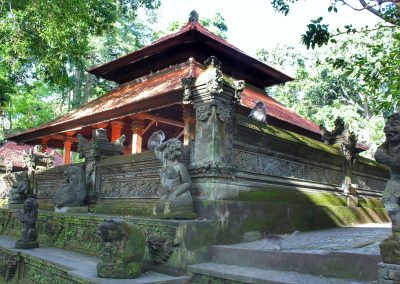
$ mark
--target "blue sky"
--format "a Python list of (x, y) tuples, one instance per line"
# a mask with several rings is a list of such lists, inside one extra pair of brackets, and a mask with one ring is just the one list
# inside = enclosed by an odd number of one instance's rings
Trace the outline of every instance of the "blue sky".
[[(228, 26), (228, 41), (237, 47), (250, 55), (255, 56), (256, 50), (262, 48), (269, 49), (273, 47), (278, 43), (293, 45), (303, 48), (299, 43), (301, 35), (306, 29), (307, 24), (313, 19), (317, 19), (320, 15), (324, 17), (324, 22), (329, 24), (333, 28), (343, 27), (347, 24), (352, 24), (356, 27), (360, 27), (366, 25), (374, 26), (380, 19), (368, 12), (357, 12), (345, 6), (340, 6), (338, 13), (327, 13), (330, 0), (305, 0), (293, 5), (290, 13), (286, 17), (282, 14), (274, 12), (270, 4), (270, 0), (249, 0), (245, 1), (225, 0), (162, 0), (157, 26), (160, 29), (164, 29), (171, 22), (177, 19), (183, 20), (187, 19), (189, 14), (192, 10), (196, 10), (200, 15), (200, 17), (211, 17), (218, 11), (225, 19)], [(352, 0), (348, 0), (356, 5), (358, 1)]]

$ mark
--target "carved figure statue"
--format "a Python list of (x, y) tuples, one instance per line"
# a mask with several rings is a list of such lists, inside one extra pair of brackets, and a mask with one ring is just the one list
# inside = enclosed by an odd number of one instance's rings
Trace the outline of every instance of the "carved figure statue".
[(69, 166), (63, 173), (64, 180), (56, 193), (54, 199), (55, 206), (58, 208), (67, 207), (82, 206), (86, 197), (86, 189), (85, 174), (81, 167), (77, 166)]
[(10, 192), (9, 203), (16, 204), (20, 204), (24, 203), (24, 199), (26, 198), (28, 187), (28, 177), (23, 173), (18, 173), (20, 174), (16, 174), (16, 182), (14, 183)]
[(36, 198), (27, 198), (24, 203), (23, 212), (18, 210), (18, 216), (19, 220), (23, 223), (22, 239), (18, 240), (15, 245), (16, 248), (23, 249), (35, 248), (39, 247), (39, 243), (37, 242), (37, 238), (38, 234), (36, 228), (36, 223), (38, 212), (38, 204)]
[(266, 119), (267, 117), (267, 111), (265, 103), (262, 101), (257, 101), (250, 114), (249, 113), (249, 117), (255, 120), (265, 123), (267, 123)]
[(143, 262), (145, 250), (145, 238), (143, 232), (135, 225), (120, 219), (106, 219), (98, 225), (97, 232), (106, 244), (101, 251), (100, 260), (97, 265), (97, 273), (99, 277), (110, 278), (135, 278), (139, 275), (143, 266)]
[(400, 114), (396, 113), (389, 117), (386, 122), (384, 129), (386, 140), (381, 146), (379, 146), (375, 154), (375, 160), (380, 163), (390, 167), (391, 171), (391, 179), (387, 182), (382, 199), (386, 209), (392, 222), (392, 226), (393, 236), (382, 242), (380, 246), (382, 255), (384, 262), (400, 264)]
[(150, 150), (154, 150), (156, 155), (163, 165), (160, 171), (161, 187), (164, 193), (164, 194), (154, 209), (154, 215), (163, 218), (194, 218), (193, 203), (189, 189), (192, 183), (188, 172), (185, 165), (179, 162), (183, 149), (183, 143), (179, 140), (175, 138), (162, 142), (165, 138), (164, 134), (161, 130), (156, 132), (149, 138), (148, 147)]

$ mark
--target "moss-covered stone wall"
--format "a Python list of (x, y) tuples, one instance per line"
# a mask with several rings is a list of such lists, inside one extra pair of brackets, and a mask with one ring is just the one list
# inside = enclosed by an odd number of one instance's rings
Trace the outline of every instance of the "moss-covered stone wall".
[[(187, 265), (208, 259), (208, 248), (214, 241), (215, 234), (211, 221), (192, 220), (185, 221), (169, 220), (157, 220), (153, 219), (121, 217), (128, 221), (136, 224), (141, 228), (145, 235), (147, 242), (147, 252), (146, 260), (148, 265), (156, 265), (160, 268), (172, 271), (176, 271), (184, 269)], [(107, 216), (103, 215), (85, 214), (66, 214), (41, 211), (39, 215), (37, 226), (39, 235), (39, 243), (50, 246), (78, 252), (94, 256), (98, 256), (103, 245), (102, 241), (96, 232), (97, 225)], [(15, 237), (20, 237), (22, 230), (21, 222), (17, 219), (15, 210), (0, 209), (0, 234)]]

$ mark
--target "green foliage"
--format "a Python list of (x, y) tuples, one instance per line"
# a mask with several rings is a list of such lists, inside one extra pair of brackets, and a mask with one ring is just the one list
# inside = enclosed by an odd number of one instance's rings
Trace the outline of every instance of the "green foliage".
[(148, 21), (154, 21), (154, 11), (160, 4), (160, 0), (107, 0), (67, 1), (23, 0), (13, 1), (0, 0), (0, 106), (6, 106), (4, 110), (8, 121), (2, 124), (9, 128), (29, 128), (45, 122), (64, 112), (77, 107), (91, 99), (105, 93), (116, 85), (111, 82), (100, 81), (84, 71), (89, 67), (109, 61), (143, 46), (154, 35), (138, 17), (138, 10), (144, 11)]
[[(329, 12), (338, 12), (338, 5), (345, 5), (357, 11), (366, 10), (377, 16), (390, 25), (389, 26), (380, 24), (373, 28), (369, 28), (366, 24), (364, 28), (357, 30), (350, 23), (344, 27), (344, 30), (330, 31), (328, 25), (322, 23), (322, 17), (312, 21), (307, 27), (307, 31), (302, 36), (302, 42), (308, 49), (318, 47), (332, 43), (340, 43), (339, 49), (347, 50), (351, 44), (340, 41), (340, 36), (345, 35), (349, 35), (348, 39), (351, 43), (355, 37), (357, 40), (359, 32), (367, 40), (363, 44), (362, 52), (355, 53), (352, 58), (346, 57), (344, 51), (339, 54), (343, 54), (342, 58), (335, 56), (328, 60), (334, 68), (340, 69), (344, 76), (342, 78), (350, 77), (355, 83), (356, 91), (366, 96), (368, 101), (373, 102), (373, 110), (383, 110), (389, 113), (398, 110), (400, 99), (400, 60), (399, 56), (400, 40), (400, 4), (395, 1), (387, 1), (373, 0), (369, 1), (359, 0), (360, 8), (352, 6), (354, 2), (343, 0), (333, 0), (327, 2)], [(278, 0), (272, 0), (271, 3), (275, 10), (287, 15), (291, 7), (291, 4), (298, 1)], [(367, 39), (367, 36), (372, 37), (372, 41)]]
[[(322, 124), (329, 128), (333, 128), (333, 121), (340, 115), (350, 125), (350, 129), (356, 132), (359, 142), (371, 146), (370, 156), (384, 138), (382, 130), (385, 122), (376, 99), (367, 93), (367, 84), (356, 75), (344, 68), (336, 68), (331, 63), (338, 58), (346, 62), (343, 66), (351, 66), (351, 62), (360, 56), (371, 57), (372, 54), (365, 53), (365, 46), (369, 43), (385, 43), (385, 37), (375, 37), (370, 33), (369, 35), (347, 36), (339, 41), (336, 45), (308, 52), (304, 54), (292, 47), (278, 46), (270, 51), (258, 50), (258, 58), (270, 65), (279, 69), (291, 70), (296, 73), (296, 80), (285, 85), (271, 87), (266, 92), (295, 111), (317, 123)], [(380, 90), (379, 95), (384, 96), (384, 90)]]

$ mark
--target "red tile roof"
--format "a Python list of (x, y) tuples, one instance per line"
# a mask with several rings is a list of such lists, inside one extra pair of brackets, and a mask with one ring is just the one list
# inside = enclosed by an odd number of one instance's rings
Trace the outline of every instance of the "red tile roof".
[[(23, 160), (23, 152), (26, 151), (28, 152), (29, 150), (34, 148), (35, 147), (31, 145), (17, 144), (14, 142), (10, 141), (1, 146), (0, 149), (0, 156), (4, 159), (4, 163), (7, 164), (12, 161), (13, 167), (22, 168), (26, 167), (25, 166)], [(59, 153), (55, 152), (54, 166), (62, 165), (63, 163), (63, 158)], [(51, 153), (54, 149), (50, 148), (48, 148), (46, 152)]]
[(250, 109), (252, 109), (257, 101), (262, 101), (266, 104), (267, 110), (267, 115), (288, 123), (310, 131), (319, 134), (319, 126), (313, 122), (301, 116), (295, 112), (289, 109), (277, 101), (270, 97), (263, 91), (256, 88), (246, 87), (242, 94), (241, 99), (241, 105), (242, 105)]
[[(217, 56), (223, 63), (223, 69), (227, 75), (231, 75), (236, 74), (238, 79), (243, 79), (248, 83), (261, 87), (269, 86), (287, 82), (293, 80), (291, 77), (271, 67), (247, 54), (221, 38), (206, 29), (196, 21), (190, 22), (184, 26), (177, 32), (167, 35), (147, 46), (143, 48), (101, 65), (89, 69), (88, 72), (105, 79), (122, 83), (151, 72), (155, 65), (162, 68), (179, 63), (186, 60), (190, 57), (195, 58), (199, 63), (211, 56)], [(127, 78), (127, 74), (131, 74)]]

